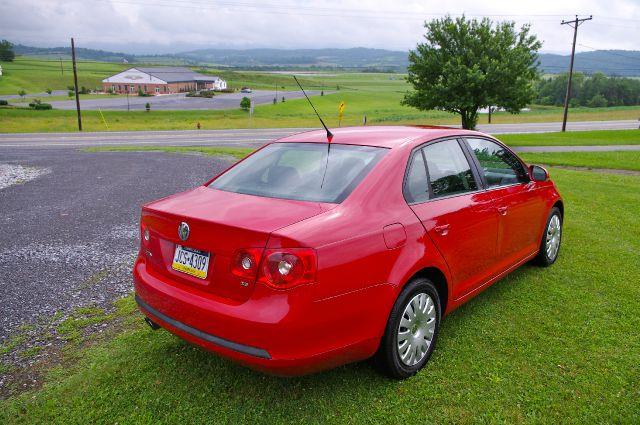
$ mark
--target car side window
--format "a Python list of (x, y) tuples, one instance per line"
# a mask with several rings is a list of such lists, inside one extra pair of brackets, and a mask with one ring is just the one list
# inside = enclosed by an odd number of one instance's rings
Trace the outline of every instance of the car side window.
[(420, 148), (414, 152), (414, 153), (408, 166), (409, 167), (405, 181), (405, 185), (404, 189), (405, 199), (410, 203), (418, 203), (426, 201), (429, 197), (428, 183), (424, 159)]
[(520, 183), (524, 183), (529, 181), (525, 168), (516, 156), (498, 144), (488, 140), (484, 139), (466, 138), (467, 142), (474, 153), (480, 165), (483, 174), (489, 187), (501, 186)]
[(478, 186), (475, 180), (469, 163), (462, 149), (457, 140), (446, 140), (425, 146), (423, 150), (426, 160), (430, 186), (434, 198), (478, 190)]

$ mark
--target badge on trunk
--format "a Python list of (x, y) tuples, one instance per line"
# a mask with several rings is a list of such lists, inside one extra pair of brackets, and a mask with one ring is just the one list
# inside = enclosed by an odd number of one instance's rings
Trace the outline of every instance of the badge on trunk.
[(186, 241), (188, 239), (190, 231), (189, 226), (186, 222), (181, 222), (178, 228), (178, 234), (180, 238), (182, 241)]

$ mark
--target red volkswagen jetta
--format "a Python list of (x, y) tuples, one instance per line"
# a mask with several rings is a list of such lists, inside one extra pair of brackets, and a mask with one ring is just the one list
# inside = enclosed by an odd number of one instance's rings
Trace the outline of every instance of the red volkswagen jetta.
[(152, 328), (161, 326), (184, 339), (253, 368), (283, 375), (300, 375), (375, 356), (384, 371), (396, 378), (410, 377), (426, 364), (435, 346), (442, 317), (529, 259), (547, 267), (556, 260), (561, 242), (564, 203), (544, 168), (526, 165), (505, 145), (483, 133), (445, 128), (389, 127), (338, 128), (329, 146), (324, 131), (305, 132), (270, 143), (200, 187), (146, 204), (142, 209), (140, 253), (134, 268), (136, 300)]

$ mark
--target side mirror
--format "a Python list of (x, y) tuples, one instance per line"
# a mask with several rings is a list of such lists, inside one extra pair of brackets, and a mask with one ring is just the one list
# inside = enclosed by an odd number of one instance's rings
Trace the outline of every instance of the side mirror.
[(540, 166), (536, 165), (530, 165), (529, 168), (529, 173), (532, 180), (538, 182), (543, 182), (548, 180), (549, 176), (549, 175), (548, 171), (544, 168)]

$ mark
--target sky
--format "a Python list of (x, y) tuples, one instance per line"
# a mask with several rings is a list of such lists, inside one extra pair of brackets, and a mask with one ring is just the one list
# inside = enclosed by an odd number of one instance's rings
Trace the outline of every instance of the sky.
[(572, 29), (559, 23), (564, 19), (593, 15), (593, 19), (580, 26), (576, 51), (603, 49), (640, 50), (640, 0), (538, 0), (534, 1), (504, 0), (423, 0), (419, 1), (369, 0), (324, 0), (310, 1), (288, 0), (44, 0), (0, 0), (0, 39), (38, 47), (68, 46), (70, 37), (74, 37), (78, 47), (99, 48), (129, 53), (166, 53), (205, 48), (283, 48), (366, 47), (408, 51), (421, 41), (424, 21), (442, 17), (446, 14), (474, 17), (486, 16), (495, 21), (512, 20), (518, 25), (530, 23), (534, 32), (543, 42), (542, 52), (569, 54), (571, 49)]

